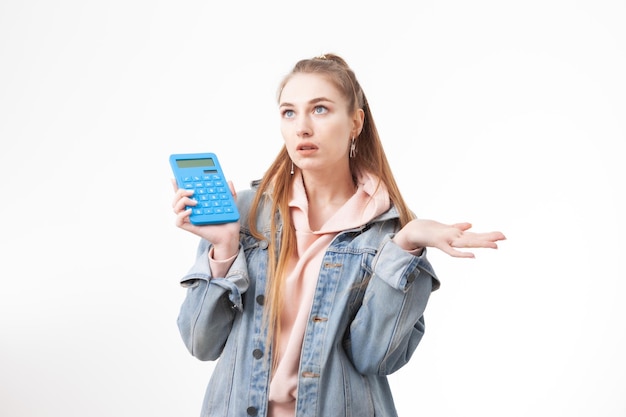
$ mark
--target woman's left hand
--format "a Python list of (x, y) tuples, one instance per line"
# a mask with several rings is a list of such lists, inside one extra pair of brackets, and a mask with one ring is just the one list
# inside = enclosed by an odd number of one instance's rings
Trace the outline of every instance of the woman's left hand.
[(502, 232), (497, 231), (482, 233), (470, 232), (471, 223), (465, 222), (448, 225), (433, 220), (419, 219), (414, 219), (403, 227), (396, 235), (393, 240), (397, 244), (404, 249), (410, 251), (416, 251), (425, 247), (434, 247), (439, 249), (453, 257), (470, 258), (475, 257), (472, 252), (458, 250), (455, 248), (488, 248), (497, 249), (498, 247), (496, 242), (507, 239)]

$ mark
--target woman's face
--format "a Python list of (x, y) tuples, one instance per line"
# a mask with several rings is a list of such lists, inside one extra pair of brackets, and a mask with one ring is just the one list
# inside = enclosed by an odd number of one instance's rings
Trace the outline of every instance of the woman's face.
[(349, 170), (348, 155), (351, 138), (357, 136), (362, 126), (362, 109), (349, 115), (348, 102), (336, 87), (322, 75), (301, 73), (293, 76), (286, 84), (281, 93), (279, 101), (279, 109), (281, 117), (281, 131), (288, 152), (294, 164), (303, 170), (330, 172), (342, 172), (336, 170)]

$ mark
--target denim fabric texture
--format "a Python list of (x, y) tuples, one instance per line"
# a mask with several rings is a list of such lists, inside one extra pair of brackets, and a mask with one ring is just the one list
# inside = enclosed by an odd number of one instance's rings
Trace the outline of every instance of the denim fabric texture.
[[(408, 362), (424, 334), (424, 312), (431, 293), (440, 286), (424, 250), (420, 256), (410, 254), (391, 241), (398, 228), (398, 215), (394, 207), (362, 227), (339, 233), (330, 245), (324, 256), (304, 337), (300, 362), (296, 412), (296, 417), (393, 417), (397, 415), (387, 377)], [(267, 416), (271, 361), (271, 346), (267, 346), (263, 323), (263, 312), (270, 231), (270, 203), (258, 208), (257, 225), (267, 240), (256, 240), (248, 231), (248, 213), (255, 189), (238, 192), (237, 202), (241, 217), (240, 249), (237, 257), (225, 277), (212, 277), (208, 261), (209, 242), (200, 240), (196, 261), (180, 282), (187, 292), (178, 316), (178, 326), (185, 345), (193, 356), (204, 361), (217, 361), (206, 391), (201, 413), (202, 417), (224, 417)]]

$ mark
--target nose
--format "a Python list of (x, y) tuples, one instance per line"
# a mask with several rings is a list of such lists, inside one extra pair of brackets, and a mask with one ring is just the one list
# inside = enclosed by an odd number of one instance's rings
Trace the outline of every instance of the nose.
[(298, 137), (307, 137), (311, 136), (312, 132), (311, 124), (309, 118), (305, 116), (300, 116), (297, 121), (296, 128), (296, 133)]

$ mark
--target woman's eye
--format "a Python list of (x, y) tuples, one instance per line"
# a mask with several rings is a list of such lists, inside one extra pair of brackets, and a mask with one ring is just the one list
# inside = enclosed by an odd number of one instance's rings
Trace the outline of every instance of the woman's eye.
[(314, 109), (314, 113), (317, 114), (323, 114), (327, 112), (329, 110), (324, 106), (316, 106)]
[(294, 114), (293, 110), (284, 110), (282, 113), (283, 117), (287, 118), (291, 118), (295, 115)]

